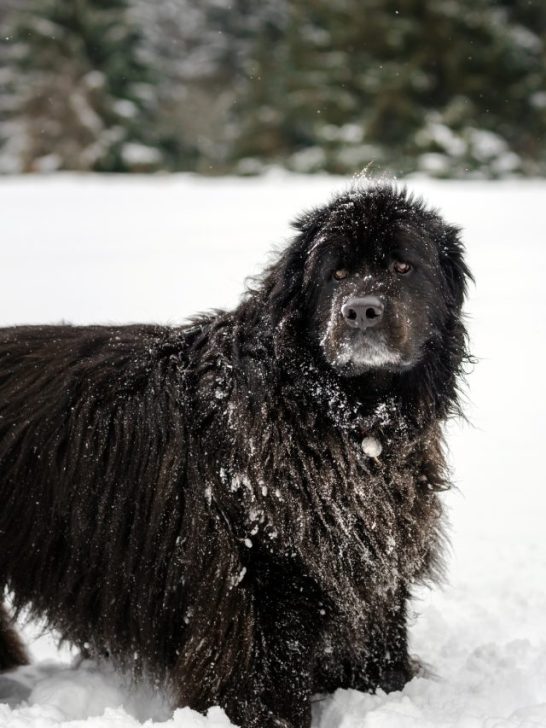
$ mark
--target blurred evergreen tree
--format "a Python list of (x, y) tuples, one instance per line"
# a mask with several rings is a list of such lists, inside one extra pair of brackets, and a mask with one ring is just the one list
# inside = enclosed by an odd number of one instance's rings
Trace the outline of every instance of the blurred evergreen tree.
[(233, 145), (240, 135), (240, 122), (247, 86), (247, 73), (251, 56), (260, 50), (260, 39), (266, 28), (285, 15), (288, 0), (263, 0), (259, 3), (249, 0), (162, 0), (152, 3), (147, 0), (133, 0), (146, 42), (146, 51), (161, 72), (158, 89), (162, 128), (169, 133), (172, 143), (169, 161), (178, 168), (190, 169), (207, 174), (219, 174), (233, 169)]
[(230, 40), (226, 35), (219, 35), (208, 20), (207, 11), (210, 0), (203, 0), (197, 4), (194, 0), (161, 0), (157, 2), (146, 0), (133, 0), (133, 10), (143, 34), (143, 50), (145, 61), (157, 70), (156, 92), (158, 131), (164, 143), (166, 168), (173, 170), (189, 170), (212, 173), (213, 159), (219, 159), (224, 144), (225, 112), (232, 100), (233, 92), (221, 84), (219, 78), (219, 52)]
[(546, 28), (544, 5), (534, 0), (361, 0), (318, 0), (311, 4), (298, 0), (290, 0), (288, 22), (257, 37), (240, 117), (242, 126), (234, 150), (234, 160), (245, 157), (244, 168), (276, 162), (300, 171), (326, 170), (344, 173), (357, 170), (371, 161), (398, 174), (419, 169), (442, 176), (464, 175), (469, 171), (497, 177), (509, 172), (542, 173), (546, 170), (546, 141), (544, 44)]
[(141, 42), (140, 34), (130, 15), (128, 0), (29, 0), (23, 11), (19, 12), (10, 42), (12, 49), (12, 63), (17, 69), (19, 78), (14, 92), (13, 117), (18, 123), (12, 125), (15, 131), (7, 143), (16, 153), (21, 171), (64, 169), (110, 171), (147, 170), (161, 167), (160, 144), (154, 129), (154, 95), (151, 71), (144, 64), (139, 51)]
[[(0, 94), (0, 137), (3, 131), (15, 161), (5, 169), (65, 168), (106, 170), (167, 169), (219, 174), (227, 172), (254, 173), (276, 164), (302, 172), (354, 173), (374, 162), (376, 168), (399, 175), (419, 171), (438, 176), (546, 174), (546, 3), (542, 0), (313, 0), (198, 0), (4, 0), (20, 18), (16, 35), (8, 42), (9, 72), (0, 72), (0, 84), (12, 92)], [(10, 134), (2, 120), (11, 117)], [(15, 125), (14, 108), (21, 123)]]

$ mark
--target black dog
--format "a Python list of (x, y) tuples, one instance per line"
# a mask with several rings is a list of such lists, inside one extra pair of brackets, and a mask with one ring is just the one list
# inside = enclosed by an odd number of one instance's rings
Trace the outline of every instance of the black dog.
[[(72, 642), (163, 683), (173, 694), (177, 706), (188, 705), (201, 711), (216, 703), (224, 707), (231, 720), (246, 728), (310, 726), (310, 695), (343, 688), (397, 690), (415, 673), (407, 651), (406, 605), (413, 584), (436, 577), (442, 536), (439, 492), (448, 486), (439, 424), (457, 409), (457, 383), (467, 356), (461, 312), (468, 272), (457, 230), (408, 194), (389, 185), (374, 185), (338, 196), (331, 203), (300, 218), (295, 239), (234, 310), (204, 316), (181, 328), (150, 326), (104, 327), (28, 326), (0, 329), (0, 586), (12, 593), (16, 612), (29, 607)], [(0, 614), (0, 668), (8, 669), (24, 661), (24, 651), (2, 610)]]

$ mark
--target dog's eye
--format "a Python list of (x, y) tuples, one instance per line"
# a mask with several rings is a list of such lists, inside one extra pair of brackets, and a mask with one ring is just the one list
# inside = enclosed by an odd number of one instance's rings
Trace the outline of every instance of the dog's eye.
[(342, 280), (348, 277), (349, 273), (346, 269), (340, 269), (333, 272), (333, 278), (338, 281)]
[(412, 265), (407, 262), (396, 260), (391, 264), (391, 269), (398, 274), (402, 275), (406, 275), (408, 273), (412, 270)]

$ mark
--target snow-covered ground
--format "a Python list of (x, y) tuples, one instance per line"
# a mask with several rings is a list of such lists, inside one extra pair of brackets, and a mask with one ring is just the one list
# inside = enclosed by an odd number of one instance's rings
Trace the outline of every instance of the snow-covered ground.
[[(436, 678), (416, 678), (400, 693), (372, 696), (344, 690), (316, 704), (314, 728), (532, 728), (546, 725), (546, 482), (544, 475), (545, 389), (546, 250), (543, 217), (546, 206), (546, 182), (431, 182), (417, 179), (409, 185), (464, 229), (469, 261), (476, 277), (467, 308), (477, 366), (469, 379), (467, 411), (472, 425), (453, 424), (450, 428), (451, 459), (457, 488), (445, 496), (451, 511), (452, 550), (446, 587), (418, 594), (412, 635), (413, 649), (431, 666)], [(348, 182), (339, 178), (272, 175), (266, 178), (206, 180), (194, 177), (110, 178), (65, 176), (0, 180), (2, 211), (0, 246), (0, 325), (28, 322), (82, 322), (179, 321), (193, 311), (236, 303), (245, 277), (260, 270), (272, 249), (290, 237), (288, 223), (301, 209), (321, 202)], [(1, 728), (129, 728), (148, 718), (172, 728), (207, 728), (231, 725), (219, 709), (211, 710), (207, 719), (185, 708), (171, 716), (159, 699), (142, 690), (135, 694), (107, 669), (85, 663), (71, 669), (69, 650), (57, 652), (50, 637), (41, 637), (32, 643), (36, 664), (14, 675), (0, 677), (0, 724)], [(26, 628), (31, 639), (36, 633), (35, 625)]]

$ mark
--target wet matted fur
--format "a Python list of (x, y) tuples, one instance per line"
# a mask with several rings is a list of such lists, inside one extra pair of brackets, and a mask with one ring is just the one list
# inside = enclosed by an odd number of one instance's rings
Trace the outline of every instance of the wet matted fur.
[[(161, 680), (178, 705), (202, 710), (219, 703), (236, 724), (250, 728), (310, 726), (310, 696), (344, 686), (367, 691), (400, 689), (414, 672), (407, 650), (406, 607), (413, 584), (435, 578), (440, 563), (442, 506), (439, 492), (448, 486), (440, 424), (457, 409), (457, 384), (467, 355), (461, 311), (468, 275), (457, 230), (404, 190), (378, 183), (348, 192), (297, 220), (295, 239), (245, 295), (236, 310), (205, 315), (184, 326), (23, 326), (0, 329), (0, 586), (11, 593), (15, 611), (29, 608), (75, 644), (111, 657), (118, 666)], [(0, 613), (0, 670), (25, 662), (25, 655), (2, 609)], [(378, 326), (359, 329), (344, 304), (370, 295), (380, 300)]]

